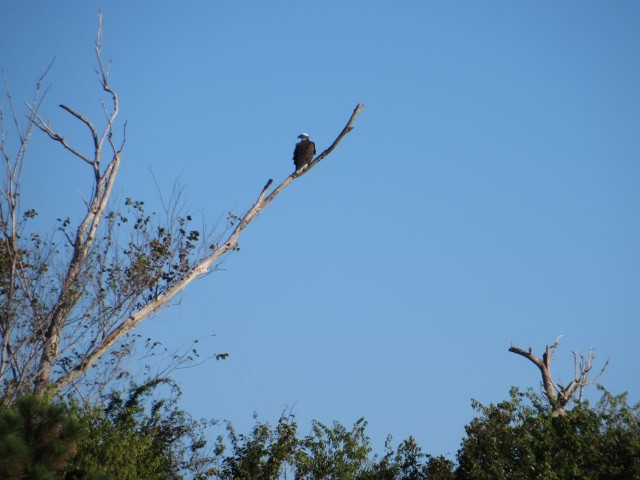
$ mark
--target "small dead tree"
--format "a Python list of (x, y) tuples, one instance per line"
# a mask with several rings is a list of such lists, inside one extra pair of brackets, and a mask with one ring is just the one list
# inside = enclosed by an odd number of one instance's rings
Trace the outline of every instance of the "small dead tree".
[[(527, 350), (511, 345), (509, 351), (525, 357), (537, 366), (541, 374), (544, 394), (552, 408), (552, 412), (554, 416), (564, 415), (566, 406), (572, 401), (582, 402), (584, 387), (597, 382), (609, 364), (609, 358), (595, 378), (589, 379), (595, 359), (594, 348), (589, 349), (587, 357), (580, 355), (574, 351), (574, 379), (566, 386), (554, 381), (551, 372), (551, 364), (555, 353), (558, 347), (561, 336), (558, 336), (554, 344), (547, 345), (542, 358), (536, 357), (531, 348)], [(575, 398), (576, 392), (579, 396)]]
[[(110, 199), (121, 161), (126, 137), (126, 122), (118, 135), (116, 128), (119, 106), (118, 96), (109, 83), (109, 66), (102, 61), (102, 18), (101, 14), (95, 47), (98, 77), (107, 101), (101, 102), (105, 117), (101, 126), (67, 105), (59, 106), (86, 127), (91, 139), (92, 151), (85, 152), (71, 143), (40, 115), (42, 76), (39, 80), (35, 98), (29, 105), (26, 127), (21, 127), (11, 97), (7, 94), (19, 140), (18, 153), (13, 153), (5, 142), (3, 116), (0, 149), (5, 168), (5, 176), (1, 191), (0, 224), (0, 401), (10, 402), (19, 394), (32, 391), (40, 395), (47, 393), (55, 394), (71, 387), (102, 361), (107, 376), (115, 361), (108, 354), (122, 357), (130, 354), (130, 345), (125, 339), (140, 323), (168, 304), (191, 282), (215, 270), (225, 255), (238, 248), (238, 236), (291, 182), (308, 172), (330, 154), (353, 128), (354, 121), (365, 105), (357, 105), (343, 129), (331, 145), (314, 159), (305, 170), (293, 173), (271, 190), (273, 180), (269, 179), (248, 211), (241, 216), (230, 215), (226, 230), (213, 242), (203, 239), (199, 231), (190, 228), (191, 216), (183, 214), (175, 203), (166, 208), (166, 218), (161, 223), (144, 211), (144, 202), (127, 199), (123, 211), (110, 206)], [(38, 213), (20, 208), (20, 175), (29, 138), (35, 127), (92, 170), (93, 181), (83, 218), (75, 225), (70, 219), (61, 219), (57, 234), (62, 236), (63, 245), (28, 229), (28, 221)]]

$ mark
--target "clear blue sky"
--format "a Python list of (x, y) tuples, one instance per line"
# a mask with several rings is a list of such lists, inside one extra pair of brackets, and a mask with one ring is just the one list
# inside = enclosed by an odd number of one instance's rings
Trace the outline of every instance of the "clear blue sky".
[[(129, 135), (117, 193), (159, 205), (151, 171), (167, 191), (178, 177), (192, 209), (211, 226), (229, 210), (239, 214), (249, 207), (269, 177), (279, 182), (292, 171), (291, 154), (298, 133), (308, 131), (322, 150), (335, 138), (357, 103), (367, 103), (355, 129), (323, 164), (291, 185), (241, 236), (241, 252), (228, 257), (223, 270), (189, 287), (178, 304), (149, 322), (142, 331), (175, 348), (201, 335), (217, 334), (202, 352), (229, 352), (231, 358), (177, 374), (184, 392), (183, 406), (195, 416), (226, 418), (245, 430), (255, 410), (263, 420), (275, 421), (284, 408), (293, 407), (304, 432), (311, 418), (350, 424), (364, 415), (376, 448), (381, 449), (387, 432), (398, 440), (412, 434), (428, 453), (455, 455), (465, 424), (472, 418), (471, 397), (486, 403), (506, 399), (510, 385), (538, 386), (538, 373), (531, 363), (506, 351), (511, 343), (538, 351), (563, 333), (555, 370), (566, 383), (572, 372), (572, 351), (596, 347), (599, 363), (611, 356), (611, 366), (600, 381), (615, 394), (628, 390), (632, 401), (640, 401), (640, 108), (640, 4), (634, 1), (412, 1), (134, 2), (105, 1), (105, 56), (113, 59), (111, 83), (120, 95)], [(3, 1), (0, 10), (0, 61), (17, 101), (27, 100), (39, 73), (57, 57), (47, 81), (51, 86), (43, 113), (72, 138), (85, 138), (83, 127), (62, 115), (56, 105), (63, 102), (96, 119), (100, 115), (92, 49), (100, 1)], [(39, 136), (35, 139), (25, 174), (24, 206), (38, 209), (43, 226), (80, 211), (91, 172)]]

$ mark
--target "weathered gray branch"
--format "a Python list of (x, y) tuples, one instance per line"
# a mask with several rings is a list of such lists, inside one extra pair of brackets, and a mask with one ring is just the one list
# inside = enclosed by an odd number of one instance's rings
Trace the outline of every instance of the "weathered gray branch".
[[(35, 349), (28, 344), (28, 340), (13, 333), (21, 327), (14, 314), (34, 304), (33, 298), (28, 291), (24, 293), (28, 301), (27, 305), (21, 301), (18, 291), (24, 291), (29, 282), (26, 272), (31, 271), (24, 263), (18, 239), (21, 235), (21, 222), (18, 217), (20, 181), (22, 168), (30, 137), (36, 124), (35, 111), (31, 111), (27, 117), (26, 128), (22, 129), (10, 92), (8, 81), (4, 78), (7, 98), (16, 132), (19, 139), (19, 147), (14, 156), (10, 155), (5, 143), (4, 111), (0, 103), (0, 150), (4, 162), (6, 179), (0, 190), (4, 200), (0, 208), (0, 249), (5, 265), (9, 265), (5, 280), (7, 288), (3, 297), (3, 314), (0, 318), (0, 379), (4, 379), (8, 370), (15, 382), (5, 383), (9, 391), (19, 390), (27, 374), (28, 367), (35, 357)], [(53, 60), (38, 79), (32, 103), (37, 110), (46, 95), (48, 88), (41, 94), (43, 81), (52, 65)]]
[[(51, 388), (55, 392), (59, 391), (74, 382), (80, 377), (105, 354), (126, 334), (136, 328), (139, 324), (168, 303), (189, 284), (198, 278), (209, 273), (216, 263), (224, 254), (238, 247), (238, 238), (241, 233), (262, 210), (285, 188), (295, 179), (302, 175), (299, 171), (294, 173), (285, 178), (267, 197), (267, 193), (273, 182), (272, 178), (268, 180), (258, 196), (256, 201), (240, 220), (228, 237), (215, 248), (213, 252), (192, 268), (189, 272), (166, 291), (122, 322), (108, 334), (102, 340), (93, 350), (86, 355), (80, 364), (55, 381)], [(354, 110), (345, 127), (331, 145), (310, 163), (304, 173), (328, 156), (348, 133), (354, 129), (353, 124), (357, 116), (364, 108), (364, 104), (358, 104)]]
[[(167, 224), (153, 230), (132, 230), (130, 242), (120, 244), (116, 229), (128, 219), (105, 213), (119, 169), (126, 136), (126, 122), (121, 142), (114, 135), (115, 122), (119, 114), (118, 96), (109, 84), (109, 64), (103, 62), (101, 54), (103, 21), (100, 13), (95, 50), (98, 65), (97, 71), (105, 99), (101, 104), (107, 119), (96, 123), (72, 107), (60, 105), (63, 110), (88, 128), (93, 143), (87, 148), (78, 148), (39, 113), (41, 99), (37, 96), (29, 106), (27, 131), (18, 131), (22, 145), (15, 160), (11, 158), (0, 135), (0, 161), (4, 159), (8, 180), (0, 189), (4, 205), (0, 209), (0, 260), (10, 265), (10, 291), (3, 309), (12, 314), (0, 319), (0, 378), (5, 386), (2, 395), (18, 395), (32, 388), (36, 394), (54, 393), (76, 384), (78, 380), (107, 353), (119, 358), (119, 349), (131, 346), (123, 337), (177, 296), (189, 283), (217, 269), (227, 253), (238, 248), (238, 239), (242, 232), (291, 182), (307, 172), (330, 154), (353, 128), (354, 121), (365, 105), (357, 105), (345, 126), (328, 148), (311, 161), (307, 169), (289, 174), (276, 188), (270, 178), (264, 185), (251, 206), (207, 251), (209, 243), (196, 240), (200, 232), (192, 231), (193, 238), (181, 229), (183, 218), (172, 216)], [(34, 238), (35, 246), (25, 250), (21, 248), (19, 231), (30, 211), (20, 218), (18, 181), (25, 148), (31, 131), (39, 130), (90, 167), (93, 173), (92, 191), (85, 200), (86, 209), (75, 230), (71, 230), (66, 220), (58, 230), (68, 241), (68, 255), (50, 258), (57, 242)], [(169, 252), (154, 258), (158, 244)], [(2, 130), (2, 113), (0, 109), (0, 134)], [(196, 243), (202, 248), (195, 254)], [(47, 268), (34, 269), (33, 264)], [(100, 368), (91, 371), (100, 375)]]
[(39, 129), (45, 133), (52, 139), (58, 142), (66, 149), (74, 155), (81, 159), (88, 164), (93, 165), (94, 161), (84, 154), (77, 150), (67, 142), (65, 138), (61, 135), (53, 131), (47, 122), (44, 121), (37, 113), (35, 107), (28, 105), (30, 109), (35, 116), (36, 119), (35, 124)]
[(560, 335), (553, 344), (546, 346), (542, 359), (533, 354), (531, 347), (527, 350), (511, 345), (508, 351), (522, 356), (526, 358), (536, 365), (540, 371), (542, 379), (544, 393), (548, 400), (552, 408), (552, 414), (557, 416), (566, 414), (565, 408), (573, 398), (576, 392), (580, 391), (579, 401), (582, 399), (582, 391), (584, 387), (595, 382), (602, 374), (609, 363), (608, 359), (602, 370), (595, 379), (589, 381), (588, 377), (593, 365), (593, 349), (590, 350), (588, 359), (581, 358), (579, 362), (577, 352), (574, 352), (575, 377), (566, 387), (555, 383), (552, 377), (551, 368), (552, 359), (555, 352), (559, 345)]
[(47, 390), (51, 381), (51, 371), (59, 353), (61, 333), (69, 314), (82, 296), (82, 290), (79, 286), (79, 277), (89, 253), (96, 239), (96, 233), (107, 206), (120, 164), (121, 152), (114, 150), (113, 155), (104, 172), (100, 174), (100, 165), (102, 158), (102, 141), (112, 134), (112, 126), (119, 112), (117, 94), (107, 86), (107, 75), (102, 66), (100, 55), (102, 24), (102, 18), (100, 15), (100, 24), (96, 46), (96, 51), (103, 81), (103, 90), (112, 96), (113, 108), (100, 140), (97, 130), (92, 123), (80, 114), (68, 107), (60, 106), (90, 128), (95, 147), (94, 156), (90, 158), (81, 153), (66, 142), (62, 136), (56, 133), (35, 113), (37, 120), (36, 125), (53, 139), (59, 142), (68, 150), (92, 166), (95, 174), (95, 187), (84, 218), (77, 229), (73, 243), (72, 256), (56, 303), (49, 317), (44, 335), (43, 345), (34, 387), (36, 394), (42, 394)]
[(610, 363), (610, 359), (607, 359), (604, 365), (598, 374), (592, 379), (587, 379), (593, 367), (593, 363), (595, 360), (594, 349), (590, 347), (587, 359), (586, 358), (574, 351), (574, 358), (575, 378), (579, 380), (575, 386), (575, 387), (579, 389), (579, 394), (578, 401), (582, 403), (583, 395), (583, 391), (586, 386), (597, 383), (597, 382), (604, 372)]

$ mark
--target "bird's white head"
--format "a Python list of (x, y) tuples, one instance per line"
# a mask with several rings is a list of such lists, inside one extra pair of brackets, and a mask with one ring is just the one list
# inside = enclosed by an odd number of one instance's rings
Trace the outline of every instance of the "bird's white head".
[(309, 139), (309, 134), (307, 133), (302, 133), (297, 137), (303, 140)]

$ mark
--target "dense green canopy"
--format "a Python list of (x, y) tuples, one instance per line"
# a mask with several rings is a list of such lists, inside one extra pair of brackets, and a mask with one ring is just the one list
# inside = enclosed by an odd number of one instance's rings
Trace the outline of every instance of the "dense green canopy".
[[(389, 436), (384, 453), (374, 453), (366, 432), (367, 422), (361, 418), (350, 429), (336, 422), (330, 426), (314, 421), (308, 434), (301, 435), (293, 413), (284, 414), (274, 426), (256, 419), (254, 426), (248, 433), (238, 433), (229, 422), (211, 449), (206, 446), (205, 429), (213, 426), (214, 422), (196, 421), (175, 405), (180, 392), (169, 380), (157, 380), (132, 388), (127, 397), (116, 394), (110, 395), (102, 407), (66, 405), (34, 397), (22, 397), (15, 405), (0, 412), (0, 479), (126, 479), (147, 480), (163, 479), (274, 480), (281, 479), (386, 480), (615, 479), (626, 480), (640, 478), (640, 404), (630, 407), (624, 394), (615, 396), (602, 389), (601, 399), (593, 405), (583, 402), (561, 416), (554, 416), (544, 397), (512, 388), (508, 400), (486, 406), (474, 401), (473, 406), (479, 414), (468, 425), (455, 461), (425, 453), (411, 436), (396, 446)], [(166, 399), (157, 399), (151, 395), (160, 385), (170, 386), (173, 393)]]

